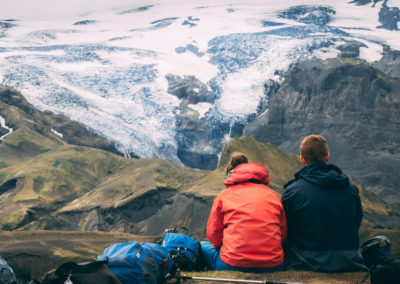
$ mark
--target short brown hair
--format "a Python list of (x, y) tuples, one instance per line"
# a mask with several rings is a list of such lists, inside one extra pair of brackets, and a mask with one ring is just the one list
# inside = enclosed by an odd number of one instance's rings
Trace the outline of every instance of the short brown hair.
[(328, 146), (326, 140), (323, 136), (319, 135), (310, 135), (306, 137), (305, 137), (301, 143), (300, 146), (300, 154), (303, 158), (306, 163), (308, 164), (314, 161), (324, 160), (328, 154), (329, 153)]
[(233, 153), (232, 153), (229, 161), (226, 168), (226, 174), (227, 174), (233, 169), (240, 164), (244, 163), (248, 163), (248, 159), (243, 153), (239, 152), (235, 152)]

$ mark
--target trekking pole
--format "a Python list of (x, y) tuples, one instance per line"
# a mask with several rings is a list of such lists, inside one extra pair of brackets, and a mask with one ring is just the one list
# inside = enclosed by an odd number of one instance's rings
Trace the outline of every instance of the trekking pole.
[(209, 281), (228, 282), (248, 283), (273, 284), (300, 284), (302, 283), (288, 282), (279, 282), (264, 280), (256, 280), (238, 279), (218, 278), (207, 277), (203, 277), (189, 276), (183, 275), (178, 277), (183, 280), (198, 280)]

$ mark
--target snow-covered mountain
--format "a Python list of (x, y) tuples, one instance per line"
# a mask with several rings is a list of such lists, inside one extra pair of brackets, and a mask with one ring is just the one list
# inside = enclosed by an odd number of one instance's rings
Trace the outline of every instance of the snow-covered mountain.
[(356, 41), (360, 48), (355, 56), (370, 62), (380, 60), (386, 45), (393, 50), (400, 50), (399, 22), (400, 18), (400, 0), (371, 1), (325, 0), (224, 0), (220, 1), (204, 0), (155, 0), (121, 5), (116, 1), (113, 9), (101, 9), (77, 13), (74, 17), (55, 14), (0, 19), (0, 83), (18, 89), (33, 104), (40, 109), (64, 114), (114, 142), (119, 150), (129, 156), (165, 158), (172, 161), (202, 168), (215, 168), (224, 143), (230, 138), (242, 135), (245, 124), (267, 110), (269, 97), (279, 88), (290, 65), (297, 61), (317, 57), (322, 59), (336, 57), (345, 43)]

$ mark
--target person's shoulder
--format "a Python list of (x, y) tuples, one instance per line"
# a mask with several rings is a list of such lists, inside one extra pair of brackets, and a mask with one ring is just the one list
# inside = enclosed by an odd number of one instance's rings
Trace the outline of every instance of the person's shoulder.
[(282, 202), (286, 202), (290, 200), (294, 200), (303, 199), (303, 189), (305, 185), (305, 181), (304, 180), (300, 178), (301, 179), (296, 179), (292, 180), (285, 185), (283, 193), (281, 197)]
[(307, 183), (304, 179), (300, 178), (296, 178), (292, 180), (291, 180), (284, 185), (284, 191), (290, 191), (297, 190), (302, 187)]
[(349, 185), (348, 186), (352, 193), (355, 195), (359, 196), (359, 188), (353, 183), (349, 181)]

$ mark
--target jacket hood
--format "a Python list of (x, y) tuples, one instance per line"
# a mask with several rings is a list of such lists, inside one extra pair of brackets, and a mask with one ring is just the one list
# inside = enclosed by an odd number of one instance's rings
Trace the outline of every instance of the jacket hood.
[(236, 184), (250, 181), (254, 182), (255, 181), (267, 185), (269, 182), (269, 174), (267, 169), (261, 165), (256, 163), (245, 163), (237, 166), (231, 171), (228, 177), (225, 182), (225, 186), (228, 186)]
[(302, 178), (307, 181), (314, 184), (321, 186), (325, 188), (343, 188), (349, 184), (349, 178), (336, 166), (332, 164), (328, 164), (323, 161), (314, 161), (306, 166), (301, 170), (294, 175), (296, 179)]

